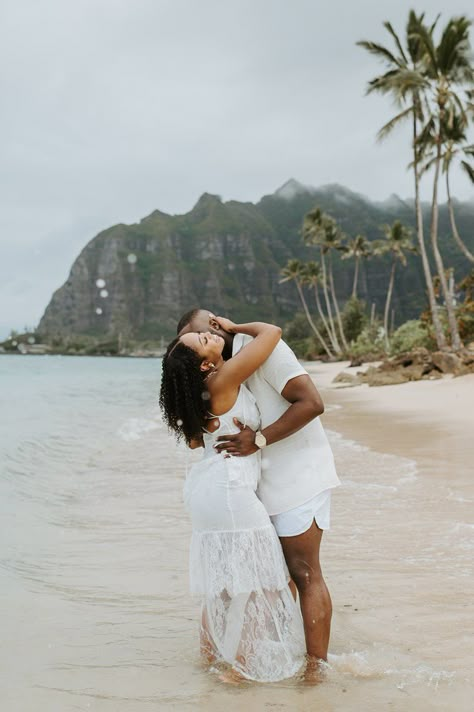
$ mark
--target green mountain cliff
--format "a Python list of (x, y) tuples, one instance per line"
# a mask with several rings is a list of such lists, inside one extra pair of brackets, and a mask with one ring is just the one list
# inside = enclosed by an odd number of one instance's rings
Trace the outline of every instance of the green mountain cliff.
[[(48, 337), (82, 335), (101, 337), (120, 334), (138, 340), (173, 336), (178, 318), (188, 309), (200, 305), (240, 320), (262, 319), (283, 323), (292, 318), (300, 309), (294, 284), (279, 284), (279, 271), (290, 257), (318, 258), (303, 244), (300, 231), (304, 214), (317, 205), (336, 218), (345, 232), (352, 236), (362, 232), (370, 239), (380, 238), (380, 225), (399, 219), (414, 227), (413, 205), (394, 196), (382, 203), (375, 203), (339, 185), (311, 188), (290, 180), (272, 195), (265, 196), (256, 204), (233, 201), (224, 202), (217, 196), (205, 193), (189, 213), (171, 216), (157, 210), (136, 224), (114, 226), (100, 233), (87, 244), (74, 263), (67, 281), (54, 294), (38, 326), (38, 332)], [(416, 315), (425, 307), (423, 279), (419, 258), (412, 257), (406, 270), (400, 270), (394, 294), (394, 305), (397, 323)], [(382, 308), (390, 266), (384, 261), (373, 259), (363, 265), (360, 283), (360, 297)], [(443, 205), (440, 211), (440, 242), (447, 266), (454, 266), (457, 279), (468, 271), (468, 263), (458, 251), (451, 238), (447, 211)], [(470, 247), (474, 249), (474, 201), (456, 204), (459, 230)], [(353, 263), (336, 260), (334, 273), (341, 303), (349, 296), (352, 284)], [(428, 229), (429, 210), (426, 205), (425, 214)]]

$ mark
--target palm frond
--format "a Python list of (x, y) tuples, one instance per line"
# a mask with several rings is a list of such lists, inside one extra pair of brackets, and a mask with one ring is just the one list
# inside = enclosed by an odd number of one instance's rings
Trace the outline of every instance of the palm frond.
[(401, 43), (399, 38), (392, 26), (390, 22), (386, 21), (383, 25), (391, 35), (394, 40), (397, 47), (399, 51), (403, 61), (407, 65), (408, 61)]
[(392, 70), (388, 70), (385, 74), (376, 77), (368, 82), (368, 86), (365, 94), (369, 94), (374, 91), (378, 91), (383, 94), (388, 93), (393, 91), (394, 82), (396, 76), (400, 70), (398, 69), (394, 69)]
[(434, 31), (441, 16), (441, 12), (440, 14), (439, 12), (434, 21), (429, 29), (430, 35), (433, 35)]
[(394, 117), (388, 122), (378, 131), (377, 136), (377, 141), (382, 141), (387, 138), (396, 127), (402, 123), (404, 119), (408, 118), (413, 112), (413, 106), (409, 106), (409, 107), (398, 114)]
[(472, 72), (469, 41), (469, 29), (472, 22), (465, 17), (461, 16), (459, 17), (450, 19), (443, 32), (437, 50), (438, 66), (440, 71), (446, 75), (451, 75), (454, 81), (458, 79), (467, 79), (470, 70)]
[(411, 38), (419, 40), (421, 44), (420, 51), (423, 50), (423, 54), (426, 54), (429, 60), (426, 64), (425, 71), (428, 76), (435, 77), (438, 69), (437, 55), (435, 46), (433, 40), (432, 35), (428, 29), (423, 23), (419, 21), (414, 23), (411, 33)]
[(386, 48), (380, 44), (369, 41), (364, 40), (356, 42), (356, 45), (361, 47), (365, 49), (379, 58), (383, 58), (390, 63), (399, 67), (403, 66), (398, 58), (391, 52)]
[(472, 183), (474, 184), (474, 169), (467, 161), (461, 160), (461, 165), (463, 169), (468, 176)]
[(428, 120), (422, 128), (417, 138), (417, 143), (421, 148), (429, 146), (434, 143), (436, 126), (434, 117), (431, 115)]
[[(418, 17), (414, 10), (410, 10), (406, 28), (406, 42), (410, 58), (414, 66), (419, 65), (425, 53), (422, 41), (416, 33), (419, 27), (424, 25), (425, 13), (421, 13)], [(438, 17), (435, 22), (428, 31), (432, 36)]]
[(431, 154), (432, 156), (429, 160), (425, 161), (420, 167), (419, 169), (419, 173), (420, 177), (430, 170), (435, 163), (437, 159), (436, 155)]
[(458, 108), (460, 114), (460, 118), (462, 121), (462, 126), (466, 128), (469, 122), (469, 118), (466, 112), (464, 103), (455, 91), (451, 91), (451, 98), (454, 103)]

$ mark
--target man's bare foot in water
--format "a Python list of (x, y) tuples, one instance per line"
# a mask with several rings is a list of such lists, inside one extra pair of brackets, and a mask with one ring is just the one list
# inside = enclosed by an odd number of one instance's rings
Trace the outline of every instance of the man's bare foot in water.
[(325, 681), (328, 665), (326, 661), (312, 656), (306, 655), (306, 667), (303, 674), (303, 680), (306, 685), (318, 685)]

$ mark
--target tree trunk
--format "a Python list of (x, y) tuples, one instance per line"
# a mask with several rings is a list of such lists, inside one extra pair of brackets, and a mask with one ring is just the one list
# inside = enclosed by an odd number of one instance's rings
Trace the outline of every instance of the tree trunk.
[(359, 265), (360, 257), (356, 255), (355, 260), (355, 264), (354, 277), (352, 293), (352, 298), (357, 298), (357, 287), (359, 271)]
[(450, 191), (449, 174), (449, 165), (446, 171), (446, 183), (448, 202), (448, 207), (451, 225), (453, 236), (458, 246), (467, 259), (473, 263), (474, 263), (474, 256), (469, 250), (462, 240), (459, 234), (455, 220), (454, 210), (451, 197)]
[(451, 342), (452, 348), (456, 351), (461, 348), (461, 342), (457, 325), (455, 313), (446, 278), (444, 264), (438, 246), (438, 186), (441, 158), (441, 145), (438, 140), (432, 201), (431, 224), (431, 239), (434, 256), (446, 305), (449, 326), (451, 337)]
[(322, 307), (320, 299), (318, 286), (316, 283), (314, 286), (315, 297), (317, 309), (321, 319), (323, 323), (332, 345), (333, 349), (337, 352), (336, 344), (333, 343), (331, 331)]
[(334, 305), (337, 321), (342, 342), (345, 349), (347, 351), (350, 349), (347, 343), (343, 329), (343, 326), (340, 312), (335, 290), (333, 274), (332, 267), (332, 257), (330, 252), (329, 259), (329, 271), (330, 289)]
[(424, 240), (424, 231), (422, 209), (419, 191), (419, 181), (417, 147), (416, 148), (417, 136), (417, 121), (414, 109), (413, 116), (413, 139), (414, 161), (415, 193), (415, 200), (417, 233), (418, 241), (422, 263), (428, 294), (430, 308), (438, 349), (443, 350), (447, 349), (446, 340), (439, 315), (430, 267)]
[(295, 281), (298, 291), (305, 313), (307, 319), (313, 331), (321, 343), (329, 358), (333, 359), (335, 355), (333, 355), (320, 332), (314, 323), (309, 310), (306, 300), (304, 296), (303, 290), (297, 278)]
[(340, 354), (342, 350), (339, 343), (337, 336), (328, 292), (327, 283), (327, 272), (324, 253), (323, 248), (321, 248), (321, 262), (323, 273), (323, 290), (327, 311), (328, 317), (328, 321), (331, 328), (331, 341), (333, 342), (335, 349)]
[(387, 353), (390, 347), (389, 338), (389, 318), (390, 306), (392, 297), (394, 281), (395, 274), (396, 264), (395, 258), (393, 258), (388, 289), (387, 294), (384, 313), (384, 325), (385, 343)]

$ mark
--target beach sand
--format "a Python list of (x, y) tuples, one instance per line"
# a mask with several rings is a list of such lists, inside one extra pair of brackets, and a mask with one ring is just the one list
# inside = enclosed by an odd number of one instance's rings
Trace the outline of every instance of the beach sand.
[(324, 395), (325, 404), (337, 406), (337, 413), (331, 410), (323, 416), (325, 424), (346, 436), (377, 450), (415, 459), (423, 473), (432, 477), (438, 475), (444, 483), (452, 481), (455, 486), (466, 486), (472, 499), (474, 487), (474, 374), (461, 377), (446, 376), (439, 380), (415, 381), (394, 386), (370, 387), (366, 384), (350, 387), (333, 383), (334, 377), (342, 371), (354, 374), (361, 369), (357, 367), (349, 368), (349, 361), (330, 364), (319, 364), (306, 363), (305, 366)]
[[(470, 672), (474, 668), (473, 581), (474, 523), (474, 375), (375, 388), (364, 385), (348, 388), (333, 384), (332, 380), (343, 368), (353, 373), (360, 369), (348, 369), (348, 363), (330, 364), (305, 364), (324, 397), (327, 411), (323, 417), (325, 427), (368, 448), (366, 474), (342, 488), (333, 498), (333, 530), (326, 539), (325, 564), (335, 605), (333, 647), (344, 647), (342, 623), (349, 617), (351, 626), (356, 621), (361, 636), (384, 652), (390, 650), (400, 661), (405, 655), (407, 667), (415, 676), (427, 666), (448, 683), (442, 691), (439, 684), (426, 689), (424, 697), (414, 679), (402, 688), (406, 693), (405, 709), (469, 709), (471, 689)], [(390, 482), (384, 474), (371, 469), (373, 452), (411, 459), (415, 467), (412, 475)], [(360, 556), (354, 561), (345, 557), (339, 527), (343, 527), (351, 539), (347, 516), (351, 519), (355, 537), (360, 537)], [(347, 496), (361, 490), (380, 494), (377, 500), (354, 498), (354, 507), (347, 506)], [(368, 674), (374, 672), (369, 662)], [(341, 479), (346, 473), (339, 468)], [(348, 612), (340, 615), (346, 605)]]

